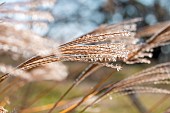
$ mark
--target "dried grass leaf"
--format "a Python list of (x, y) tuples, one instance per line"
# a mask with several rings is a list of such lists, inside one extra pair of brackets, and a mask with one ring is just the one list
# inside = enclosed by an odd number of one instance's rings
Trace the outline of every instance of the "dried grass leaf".
[(147, 93), (162, 94), (168, 94), (169, 96), (170, 92), (170, 91), (166, 89), (156, 88), (152, 87), (148, 87), (144, 86), (146, 87), (138, 86), (134, 86), (136, 87), (131, 87), (125, 88), (119, 91), (118, 92), (118, 96), (119, 94), (122, 95), (126, 95), (138, 93)]

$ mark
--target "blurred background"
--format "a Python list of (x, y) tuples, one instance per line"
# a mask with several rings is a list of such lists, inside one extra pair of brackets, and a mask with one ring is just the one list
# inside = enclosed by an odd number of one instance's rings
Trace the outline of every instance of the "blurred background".
[[(59, 45), (68, 42), (93, 30), (103, 24), (115, 24), (124, 20), (130, 19), (138, 17), (142, 17), (143, 21), (138, 23), (139, 28), (156, 24), (160, 22), (169, 21), (170, 19), (170, 0), (41, 0), (45, 2), (40, 5), (30, 4), (35, 6), (30, 8), (28, 5), (20, 6), (14, 5), (13, 7), (12, 3), (17, 2), (29, 2), (29, 0), (1, 0), (0, 3), (8, 3), (12, 5), (7, 5), (4, 8), (9, 10), (12, 9), (24, 11), (33, 10), (48, 12), (51, 15), (32, 16), (28, 16), (23, 14), (9, 13), (1, 13), (0, 16), (1, 19), (9, 19), (9, 23), (11, 18), (17, 23), (17, 29), (29, 29), (35, 33), (43, 37), (48, 37), (48, 38), (56, 41)], [(60, 95), (68, 88), (64, 86), (69, 86), (75, 78), (88, 64), (80, 63), (68, 62), (64, 65), (67, 65), (68, 71), (68, 77), (65, 81), (59, 82), (45, 82), (31, 83), (24, 86), (18, 93), (22, 97), (26, 99), (25, 103), (31, 98), (36, 97), (37, 93), (49, 88), (54, 85), (58, 84), (55, 88), (50, 90), (48, 94), (34, 104), (32, 105), (37, 106), (48, 104), (55, 102)], [(100, 107), (93, 108), (91, 112), (98, 112), (113, 113), (113, 109), (117, 113), (131, 113), (138, 113), (138, 111), (132, 104), (128, 97), (124, 97), (113, 100), (101, 102)], [(95, 84), (104, 74), (108, 74), (112, 73), (112, 69), (106, 68), (102, 69), (94, 73), (94, 76), (92, 76), (72, 91), (68, 98), (69, 99), (80, 96), (91, 88), (91, 85)], [(153, 60), (153, 64), (157, 63), (170, 61), (170, 46), (166, 46), (155, 49)], [(117, 75), (115, 75), (111, 80), (116, 81), (114, 82), (121, 80), (127, 76), (132, 74), (147, 66), (146, 65), (138, 65), (125, 67), (125, 69)], [(158, 95), (158, 96), (147, 95), (139, 96), (147, 109), (154, 105), (155, 101), (159, 100), (162, 96)], [(166, 101), (153, 113), (160, 113), (161, 109), (166, 109), (168, 101)], [(23, 24), (24, 20), (33, 22), (30, 24)], [(21, 94), (25, 94), (28, 98), (27, 99)], [(4, 56), (0, 58), (3, 61)], [(26, 95), (29, 91), (30, 95)], [(148, 101), (152, 96), (152, 100)], [(29, 87), (35, 87), (32, 89)], [(38, 20), (38, 24), (36, 23)], [(65, 84), (63, 87), (63, 83)]]
[[(37, 25), (32, 25), (31, 29), (38, 34), (42, 36), (47, 36), (55, 40), (59, 43), (62, 44), (66, 42), (70, 41), (80, 36), (93, 30), (99, 26), (103, 24), (112, 24), (120, 22), (124, 20), (125, 20), (137, 17), (142, 17), (143, 21), (140, 23), (140, 27), (149, 25), (153, 25), (159, 22), (168, 21), (170, 17), (170, 1), (168, 0), (50, 0), (49, 3), (44, 4), (44, 6), (40, 7), (36, 7), (41, 11), (46, 11), (50, 12), (52, 17), (48, 19), (47, 25), (42, 26), (35, 24)], [(153, 57), (159, 58), (160, 62), (165, 62), (169, 58), (166, 56), (170, 55), (170, 48), (167, 46), (161, 48), (155, 50), (157, 50), (157, 51), (155, 56)], [(5, 14), (6, 17), (14, 17), (18, 20), (28, 20), (28, 18), (33, 20), (37, 20), (38, 17), (34, 16), (35, 17), (30, 17), (22, 15), (17, 16), (13, 14), (8, 15), (8, 16)], [(3, 2), (9, 3), (22, 1), (29, 1), (27, 0), (3, 0), (0, 2), (4, 3)], [(16, 9), (25, 10), (29, 10), (29, 8), (25, 7), (15, 7)], [(161, 52), (161, 55), (158, 54)], [(45, 18), (41, 20), (43, 21)]]

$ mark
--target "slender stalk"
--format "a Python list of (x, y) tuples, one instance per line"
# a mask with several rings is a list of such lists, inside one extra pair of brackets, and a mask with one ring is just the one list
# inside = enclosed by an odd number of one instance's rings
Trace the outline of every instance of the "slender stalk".
[(105, 77), (101, 79), (97, 85), (96, 83), (96, 85), (87, 95), (82, 98), (84, 99), (82, 99), (77, 103), (60, 112), (61, 113), (66, 113), (74, 110), (75, 109), (81, 104), (86, 101), (93, 96), (99, 92), (96, 92), (101, 85), (102, 87), (103, 83), (105, 83), (112, 75), (113, 74), (108, 74), (110, 75), (104, 76)]
[(99, 68), (102, 66), (91, 64), (77, 77), (77, 78), (73, 83), (59, 99), (54, 105), (48, 112), (48, 113), (52, 113), (52, 112), (59, 103), (59, 102), (63, 100), (66, 95), (77, 85), (87, 77)]
[(166, 95), (163, 97), (150, 108), (147, 113), (151, 113), (152, 112), (157, 108), (165, 101), (170, 97), (169, 95)]
[(128, 95), (128, 96), (132, 102), (136, 107), (140, 113), (147, 113), (147, 110), (146, 109), (138, 98), (136, 94), (132, 94)]

